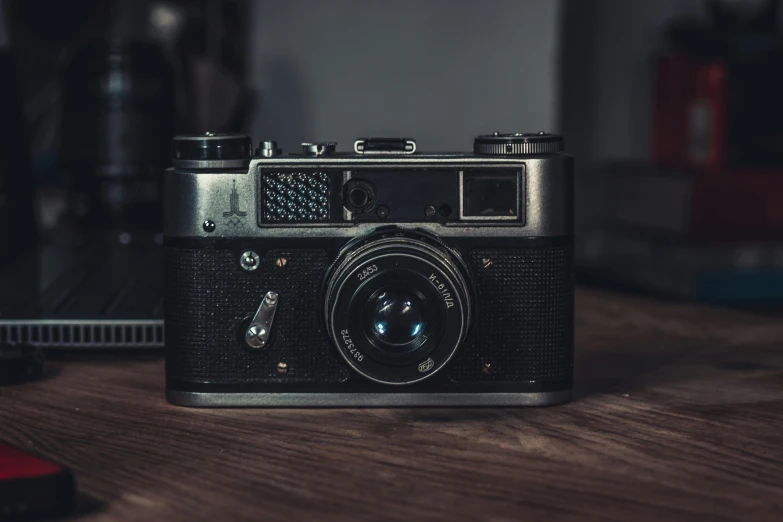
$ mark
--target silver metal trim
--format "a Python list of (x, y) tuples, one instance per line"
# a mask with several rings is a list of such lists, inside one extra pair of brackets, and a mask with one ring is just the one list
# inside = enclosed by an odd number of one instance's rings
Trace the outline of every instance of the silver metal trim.
[(490, 165), (497, 166), (501, 165), (516, 166), (533, 161), (549, 161), (545, 158), (523, 157), (463, 156), (451, 154), (437, 155), (433, 154), (399, 155), (392, 157), (377, 156), (370, 154), (349, 157), (339, 154), (331, 156), (286, 156), (268, 159), (264, 158), (254, 158), (251, 163), (262, 168), (301, 168), (302, 163), (317, 168), (354, 168), (358, 165), (368, 164), (380, 167), (384, 165), (390, 165), (394, 168), (405, 168), (400, 164), (400, 160), (407, 164), (414, 164), (418, 166), (431, 166), (441, 168), (445, 165)]
[(412, 407), (449, 407), (512, 406), (551, 406), (569, 402), (572, 397), (572, 390), (532, 393), (347, 393), (207, 393), (166, 390), (167, 400), (173, 404), (192, 407)]
[(471, 221), (520, 221), (521, 213), (520, 209), (521, 183), (521, 177), (522, 171), (518, 170), (515, 173), (517, 178), (516, 189), (516, 201), (517, 203), (515, 216), (466, 216), (464, 213), (464, 171), (459, 171), (459, 214), (460, 220)]
[(46, 348), (89, 349), (128, 348), (161, 349), (164, 345), (164, 320), (78, 320), (36, 319), (1, 319), (0, 324), (0, 342), (20, 342)]
[[(343, 205), (343, 217), (345, 222), (351, 222), (353, 213)], [(351, 170), (346, 170), (343, 174), (343, 180), (341, 190), (349, 180), (352, 179), (352, 174)]]
[(377, 155), (375, 154), (382, 155), (388, 154), (395, 155), (405, 155), (414, 154), (417, 149), (416, 141), (412, 139), (404, 139), (405, 146), (404, 147), (404, 151), (366, 151), (365, 146), (368, 139), (366, 138), (360, 138), (355, 141), (354, 146), (354, 151), (358, 154)]
[(259, 145), (259, 153), (262, 157), (269, 158), (281, 155), (282, 151), (278, 146), (276, 141), (272, 140), (267, 140), (265, 141), (261, 141)]
[[(257, 219), (252, 219), (251, 215), (257, 216), (259, 200), (257, 183), (259, 169), (299, 169), (303, 168), (324, 169), (340, 168), (356, 177), (356, 170), (364, 167), (376, 169), (429, 166), (440, 168), (454, 168), (455, 172), (471, 167), (484, 168), (502, 167), (525, 171), (525, 200), (519, 207), (525, 209), (525, 224), (513, 222), (500, 223), (460, 221), (441, 223), (425, 221), (407, 224), (412, 228), (421, 228), (441, 237), (486, 237), (490, 236), (521, 237), (566, 236), (573, 233), (573, 209), (572, 204), (573, 180), (572, 159), (563, 153), (546, 158), (525, 158), (517, 161), (506, 157), (491, 158), (463, 157), (450, 155), (441, 157), (415, 154), (393, 158), (376, 156), (346, 158), (339, 155), (316, 158), (289, 156), (271, 159), (257, 158), (250, 163), (250, 177), (244, 173), (187, 172), (168, 169), (164, 175), (165, 190), (164, 231), (168, 237), (204, 237), (261, 238), (290, 237), (292, 233), (291, 226), (258, 226)], [(357, 223), (345, 222), (342, 226), (310, 224), (296, 228), (296, 237), (354, 237), (377, 229), (378, 223)], [(239, 219), (241, 227), (234, 223), (228, 224), (221, 214), (226, 211), (235, 180), (243, 211), (247, 206), (248, 216)], [(213, 233), (206, 233), (201, 226), (206, 219), (214, 220), (217, 226)]]

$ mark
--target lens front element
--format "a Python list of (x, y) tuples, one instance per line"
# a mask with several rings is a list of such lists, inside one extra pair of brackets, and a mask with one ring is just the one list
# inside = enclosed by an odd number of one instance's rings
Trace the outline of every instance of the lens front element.
[(411, 350), (411, 346), (423, 334), (427, 319), (428, 311), (422, 295), (406, 289), (397, 287), (383, 289), (376, 293), (368, 302), (369, 320), (372, 332), (383, 348), (392, 353), (405, 353)]

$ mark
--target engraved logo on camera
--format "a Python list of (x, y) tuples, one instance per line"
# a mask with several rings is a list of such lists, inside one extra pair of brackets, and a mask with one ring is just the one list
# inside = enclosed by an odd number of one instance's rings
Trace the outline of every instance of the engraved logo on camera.
[(433, 368), (435, 363), (434, 362), (432, 358), (428, 358), (428, 359), (418, 365), (418, 371), (421, 373), (425, 373), (429, 371)]
[(223, 217), (229, 217), (233, 216), (244, 217), (248, 214), (246, 213), (248, 212), (240, 210), (239, 205), (239, 196), (238, 192), (236, 188), (236, 181), (234, 178), (233, 183), (230, 195), (230, 206), (228, 211), (223, 212)]

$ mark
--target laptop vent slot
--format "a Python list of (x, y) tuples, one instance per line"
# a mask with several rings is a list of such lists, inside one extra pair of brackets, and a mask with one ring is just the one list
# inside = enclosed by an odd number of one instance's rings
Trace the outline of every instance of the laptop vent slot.
[(99, 321), (24, 321), (0, 320), (0, 343), (26, 343), (36, 346), (51, 348), (162, 348), (164, 336), (163, 321), (123, 321), (119, 322)]

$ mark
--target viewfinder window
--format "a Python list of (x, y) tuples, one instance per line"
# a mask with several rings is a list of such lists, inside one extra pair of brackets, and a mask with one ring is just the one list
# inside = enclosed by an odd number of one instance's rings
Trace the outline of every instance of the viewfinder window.
[(480, 171), (478, 172), (464, 172), (462, 176), (462, 219), (493, 220), (518, 220), (520, 211), (519, 177), (516, 171)]

